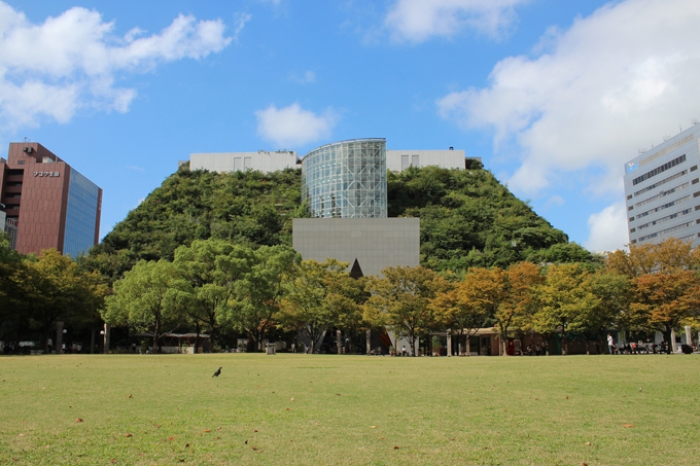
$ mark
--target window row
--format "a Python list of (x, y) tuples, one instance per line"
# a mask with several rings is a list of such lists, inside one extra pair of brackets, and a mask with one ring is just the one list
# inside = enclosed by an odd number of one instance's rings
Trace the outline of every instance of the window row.
[(633, 180), (633, 186), (644, 181), (686, 161), (686, 155), (684, 154), (664, 164), (659, 167), (644, 174), (638, 177)]

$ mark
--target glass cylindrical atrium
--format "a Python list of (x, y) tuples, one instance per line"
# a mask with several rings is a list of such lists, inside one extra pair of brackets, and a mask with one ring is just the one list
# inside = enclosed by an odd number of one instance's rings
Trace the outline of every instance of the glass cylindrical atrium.
[(302, 201), (307, 201), (313, 217), (332, 218), (387, 218), (386, 142), (385, 138), (374, 138), (343, 141), (322, 146), (306, 154), (302, 161)]

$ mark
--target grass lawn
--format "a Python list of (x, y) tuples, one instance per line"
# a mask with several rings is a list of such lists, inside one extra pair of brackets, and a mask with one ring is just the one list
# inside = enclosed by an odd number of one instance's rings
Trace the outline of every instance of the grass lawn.
[[(80, 464), (161, 465), (167, 464), (408, 465), (696, 465), (700, 464), (700, 356), (675, 355), (533, 357), (409, 358), (315, 355), (216, 354), (212, 355), (83, 355), (0, 357), (0, 465)], [(223, 366), (220, 378), (210, 377), (218, 366)]]

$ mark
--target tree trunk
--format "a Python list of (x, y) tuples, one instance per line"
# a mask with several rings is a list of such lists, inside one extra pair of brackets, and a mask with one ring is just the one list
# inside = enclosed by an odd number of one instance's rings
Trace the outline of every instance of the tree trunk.
[(155, 323), (153, 338), (153, 354), (156, 354), (158, 350), (157, 341), (160, 328), (160, 323), (158, 318)]

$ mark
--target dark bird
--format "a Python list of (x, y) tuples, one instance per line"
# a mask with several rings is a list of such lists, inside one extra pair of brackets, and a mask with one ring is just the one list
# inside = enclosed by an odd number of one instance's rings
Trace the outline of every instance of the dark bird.
[(218, 377), (221, 373), (221, 371), (222, 367), (220, 367), (213, 373), (212, 377)]

